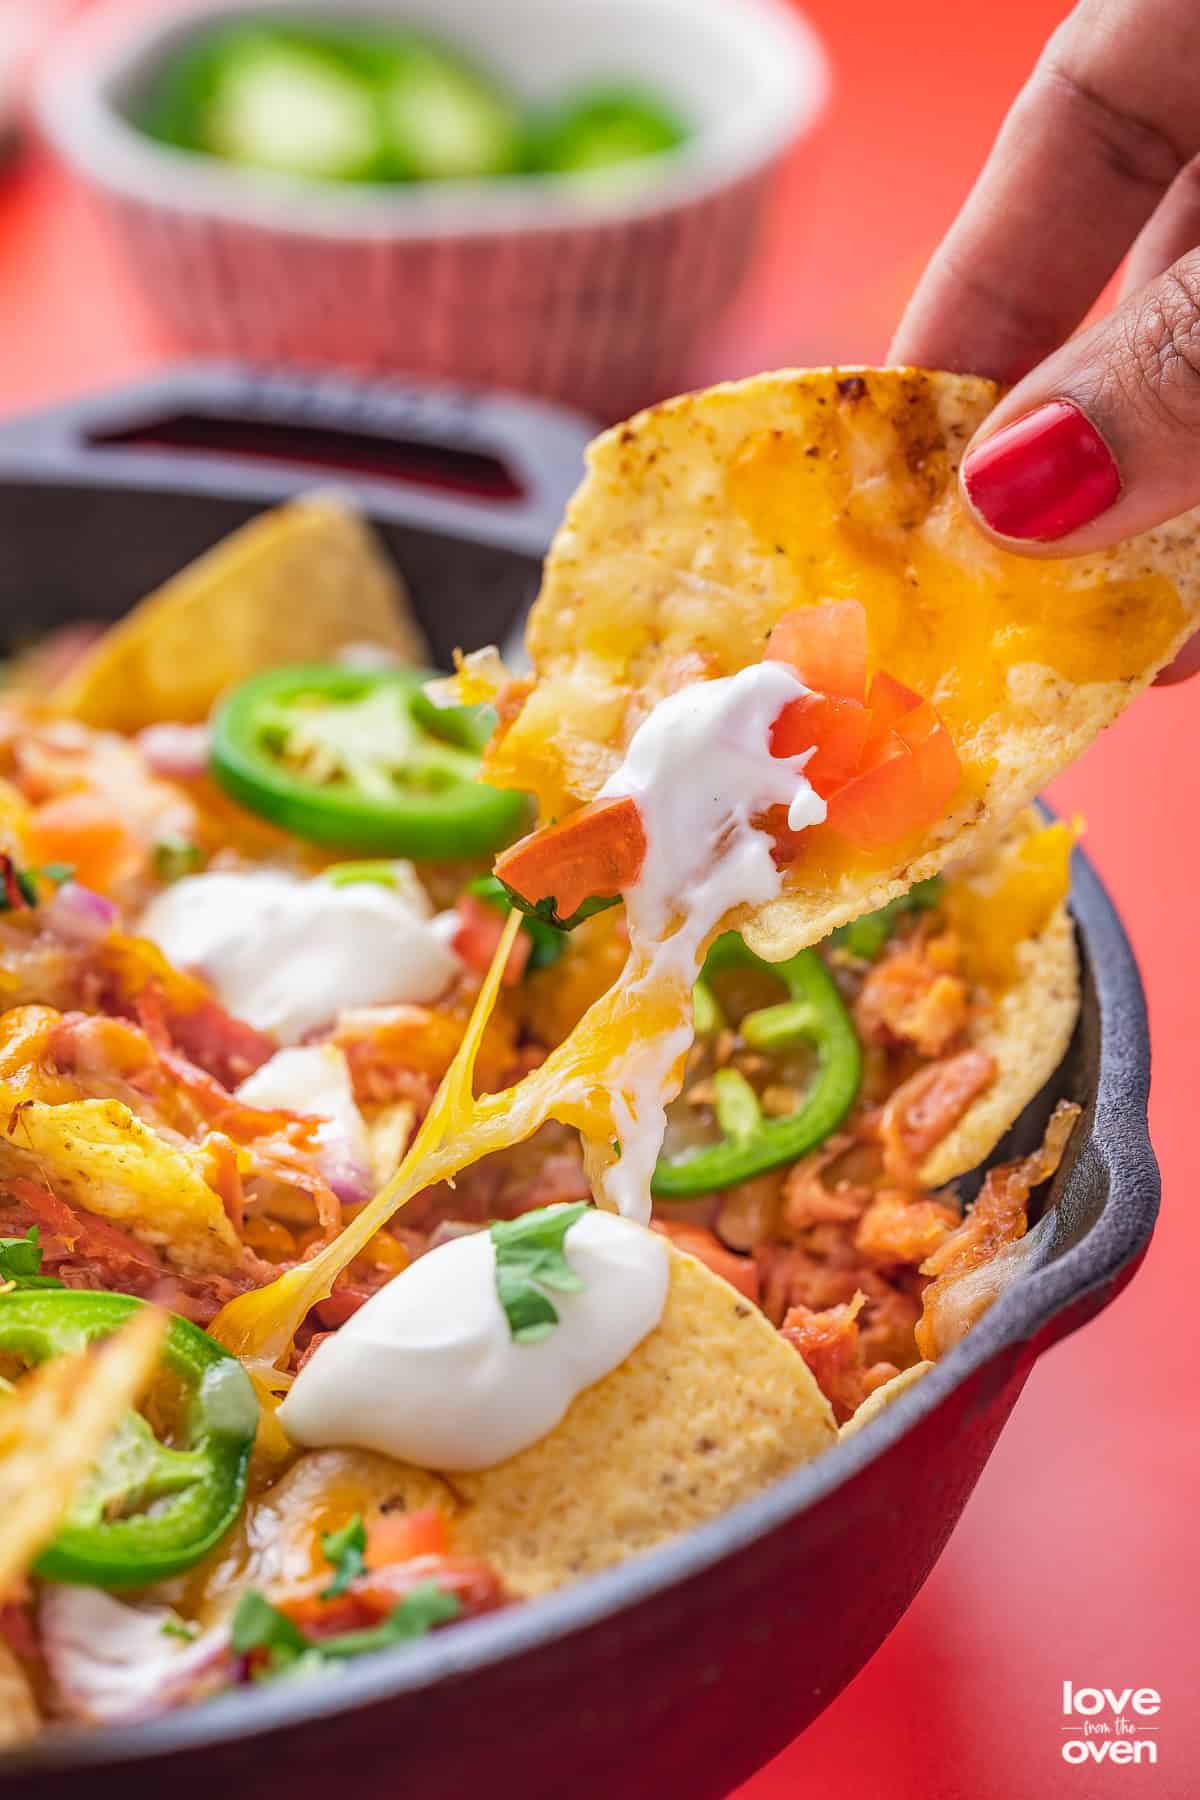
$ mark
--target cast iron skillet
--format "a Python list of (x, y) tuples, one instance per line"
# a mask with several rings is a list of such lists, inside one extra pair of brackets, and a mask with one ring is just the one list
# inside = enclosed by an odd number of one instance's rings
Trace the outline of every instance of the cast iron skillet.
[[(639, 1795), (719, 1800), (807, 1725), (870, 1657), (905, 1609), (937, 1558), (1038, 1355), (1107, 1305), (1136, 1269), (1153, 1229), (1160, 1184), (1147, 1133), (1148, 1037), (1140, 978), (1118, 918), (1086, 859), (1077, 856), (1072, 897), (1085, 974), (1082, 1019), (1064, 1064), (997, 1151), (997, 1158), (1031, 1147), (1058, 1096), (1077, 1098), (1086, 1110), (1053, 1189), (1055, 1223), (1023, 1274), (959, 1347), (867, 1429), (749, 1503), (659, 1551), (537, 1603), (481, 1619), (322, 1680), (242, 1691), (132, 1729), (59, 1732), (28, 1752), (0, 1758), (0, 1793), (36, 1800), (163, 1800), (307, 1800), (345, 1794), (357, 1800), (458, 1800), (479, 1792), (531, 1800), (633, 1800)], [(394, 547), (438, 652), (506, 634), (535, 585), (538, 557), (578, 472), (583, 422), (511, 401), (253, 377), (245, 372), (193, 370), (153, 386), (17, 425), (0, 434), (0, 615), (11, 638), (88, 611), (109, 616), (260, 506), (313, 483), (314, 460), (356, 470), (355, 489)], [(255, 462), (294, 450), (308, 462)]]

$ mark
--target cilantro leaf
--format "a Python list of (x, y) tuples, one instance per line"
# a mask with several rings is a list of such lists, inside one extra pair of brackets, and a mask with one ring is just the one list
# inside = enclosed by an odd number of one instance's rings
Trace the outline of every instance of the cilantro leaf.
[(832, 932), (829, 941), (862, 960), (875, 961), (893, 935), (903, 914), (913, 911), (929, 910), (939, 903), (944, 885), (941, 877), (935, 876), (914, 884), (912, 888), (875, 912), (863, 915)]
[(32, 910), (40, 904), (39, 881), (47, 881), (56, 886), (74, 877), (74, 866), (62, 863), (49, 863), (24, 869), (18, 866), (9, 854), (0, 854), (0, 912)]
[(421, 1638), (435, 1627), (458, 1618), (463, 1610), (459, 1598), (431, 1581), (415, 1586), (378, 1625), (317, 1640), (310, 1639), (296, 1624), (255, 1589), (245, 1590), (239, 1600), (231, 1625), (231, 1646), (237, 1655), (265, 1652), (265, 1663), (254, 1673), (259, 1680), (306, 1674), (351, 1658)]
[[(561, 958), (566, 946), (563, 931), (556, 926), (533, 914), (526, 912), (522, 922), (522, 929), (532, 942), (527, 965), (529, 970), (552, 966)], [(467, 891), (506, 916), (513, 908), (511, 892), (496, 875), (483, 875), (472, 880), (468, 885)]]
[(256, 1590), (250, 1589), (241, 1595), (232, 1620), (231, 1645), (237, 1655), (246, 1655), (257, 1650), (265, 1651), (271, 1673), (279, 1673), (310, 1649), (309, 1641), (297, 1625)]
[(56, 1278), (40, 1274), (43, 1254), (39, 1241), (39, 1227), (33, 1224), (23, 1238), (0, 1237), (0, 1284), (20, 1289), (41, 1288), (61, 1288), (64, 1284)]
[(199, 1629), (195, 1624), (173, 1616), (164, 1620), (160, 1627), (160, 1631), (163, 1636), (181, 1640), (188, 1643), (195, 1641)]
[(531, 919), (540, 921), (560, 931), (568, 932), (574, 929), (583, 921), (599, 912), (620, 904), (621, 895), (588, 897), (566, 920), (558, 915), (556, 897), (547, 895), (535, 903), (529, 901), (506, 883), (500, 882), (512, 905)]
[(317, 1647), (324, 1658), (338, 1661), (423, 1637), (436, 1626), (456, 1619), (462, 1611), (460, 1599), (431, 1581), (415, 1586), (378, 1626), (324, 1639)]
[(567, 1232), (588, 1209), (585, 1202), (541, 1208), (509, 1221), (494, 1221), (489, 1229), (495, 1248), (497, 1294), (507, 1318), (514, 1343), (530, 1344), (546, 1338), (559, 1323), (559, 1315), (546, 1291), (577, 1292), (584, 1284), (566, 1260), (564, 1244)]
[(169, 883), (178, 880), (202, 867), (205, 859), (203, 850), (196, 844), (185, 838), (175, 835), (169, 835), (159, 840), (154, 846), (153, 859), (154, 872), (157, 879)]
[(344, 1593), (351, 1583), (365, 1568), (366, 1531), (361, 1515), (356, 1513), (340, 1531), (321, 1535), (322, 1553), (335, 1571), (334, 1581), (319, 1595), (323, 1599), (332, 1599)]
[(62, 862), (48, 862), (29, 871), (33, 876), (42, 878), (56, 886), (60, 886), (72, 880), (76, 872), (75, 865)]

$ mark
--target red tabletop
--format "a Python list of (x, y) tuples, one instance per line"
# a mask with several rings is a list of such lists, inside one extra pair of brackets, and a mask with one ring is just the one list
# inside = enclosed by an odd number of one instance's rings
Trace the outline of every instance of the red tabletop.
[[(1190, 828), (1200, 815), (1199, 685), (1147, 695), (1054, 789), (1052, 799), (1087, 818), (1087, 846), (1122, 910), (1146, 974), (1156, 1055), (1151, 1121), (1164, 1176), (1164, 1217), (1142, 1273), (1112, 1310), (1040, 1363), (935, 1574), (875, 1660), (811, 1730), (744, 1790), (738, 1800), (836, 1796), (838, 1800), (1037, 1800), (1062, 1793), (1103, 1800), (1137, 1791), (1161, 1800), (1186, 1800), (1200, 1792), (1199, 1658), (1195, 1620), (1200, 1443), (1193, 1364), (1195, 1266), (1200, 1244), (1196, 1071), (1200, 1018), (1193, 884), (1200, 872)], [(878, 359), (907, 290), (978, 166), (1004, 108), (1064, 8), (1054, 0), (813, 0), (809, 7), (837, 63), (837, 102), (816, 154), (805, 153), (782, 190), (774, 228), (745, 300), (707, 356), (703, 375), (740, 373), (775, 363)], [(74, 187), (36, 155), (0, 184), (0, 406), (9, 411), (146, 369), (171, 353)], [(1068, 1768), (1060, 1758), (1062, 1682), (1098, 1687), (1159, 1689), (1157, 1767)], [(796, 1630), (837, 1628), (798, 1616)]]

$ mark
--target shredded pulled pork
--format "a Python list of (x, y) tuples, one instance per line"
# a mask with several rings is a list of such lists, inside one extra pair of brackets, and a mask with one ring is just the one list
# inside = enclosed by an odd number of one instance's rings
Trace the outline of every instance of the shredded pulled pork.
[(921, 1316), (916, 1328), (916, 1342), (922, 1357), (933, 1360), (957, 1343), (997, 1297), (1006, 1282), (979, 1278), (982, 1273), (993, 1269), (997, 1258), (1026, 1235), (1028, 1202), (1031, 1191), (1056, 1173), (1081, 1110), (1075, 1103), (1060, 1101), (1048, 1124), (1042, 1144), (1030, 1156), (990, 1170), (975, 1202), (963, 1221), (921, 1265), (922, 1274), (934, 1278), (924, 1292)]
[(156, 1250), (107, 1221), (74, 1208), (32, 1180), (14, 1176), (5, 1182), (10, 1198), (0, 1201), (0, 1233), (23, 1236), (33, 1224), (39, 1228), (44, 1270), (71, 1288), (119, 1292), (150, 1300), (201, 1325), (207, 1325), (225, 1303), (274, 1274), (274, 1269), (250, 1270), (231, 1275), (210, 1271), (185, 1273), (167, 1268)]
[(856, 1140), (849, 1133), (829, 1138), (822, 1147), (793, 1165), (787, 1172), (783, 1188), (783, 1209), (786, 1226), (796, 1233), (819, 1224), (848, 1223), (857, 1219), (869, 1204), (873, 1190), (869, 1184), (852, 1180), (844, 1175), (835, 1176), (831, 1186), (825, 1179), (826, 1172), (834, 1167)]
[(960, 1215), (957, 1207), (936, 1199), (917, 1197), (904, 1190), (883, 1188), (874, 1197), (860, 1218), (855, 1235), (855, 1247), (872, 1263), (881, 1265), (916, 1264), (934, 1253), (949, 1234), (959, 1225)]
[(882, 1271), (871, 1268), (856, 1250), (851, 1236), (831, 1229), (826, 1236), (809, 1237), (803, 1245), (768, 1244), (757, 1247), (753, 1260), (759, 1276), (759, 1302), (770, 1321), (779, 1327), (796, 1308), (820, 1312), (849, 1302), (861, 1292), (865, 1306), (858, 1329), (871, 1357), (897, 1362), (900, 1367), (913, 1360), (913, 1330), (920, 1311), (920, 1279), (909, 1269)]
[(780, 1333), (803, 1358), (832, 1407), (838, 1423), (843, 1424), (869, 1394), (900, 1372), (893, 1362), (871, 1360), (857, 1321), (868, 1297), (859, 1290), (849, 1301), (816, 1312), (802, 1304), (788, 1309)]
[(892, 943), (881, 960), (867, 972), (855, 1006), (855, 1021), (864, 1043), (891, 1047), (912, 1046), (922, 1057), (942, 1057), (948, 1053), (960, 1037), (971, 1015), (968, 984), (956, 971), (958, 948), (948, 933), (937, 937), (916, 933)]
[(942, 1140), (965, 1113), (974, 1100), (991, 1085), (997, 1071), (993, 1057), (983, 1050), (968, 1049), (923, 1068), (900, 1085), (886, 1103), (878, 1125), (886, 1173), (901, 1185), (915, 1185), (917, 1169), (934, 1146)]
[[(331, 1041), (346, 1054), (356, 1098), (360, 1104), (374, 1106), (409, 1099), (425, 1110), (460, 1044), (469, 1014), (469, 995), (464, 995), (463, 1003), (449, 1009), (407, 1004), (344, 1010)], [(477, 1067), (477, 1082), (482, 1090), (493, 1091), (511, 1078), (517, 1056), (515, 1028), (509, 1013), (498, 1007), (485, 1032)]]
[(712, 1230), (671, 1220), (653, 1220), (652, 1228), (668, 1238), (681, 1250), (695, 1257), (714, 1273), (722, 1277), (752, 1302), (759, 1303), (759, 1276), (755, 1263), (750, 1257), (736, 1254), (725, 1247)]

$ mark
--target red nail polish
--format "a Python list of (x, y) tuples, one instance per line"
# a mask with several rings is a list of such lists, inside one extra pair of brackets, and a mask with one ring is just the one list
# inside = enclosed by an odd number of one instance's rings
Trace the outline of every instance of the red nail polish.
[(970, 451), (962, 464), (962, 478), (970, 500), (989, 527), (999, 535), (1021, 540), (1054, 541), (1090, 522), (1114, 503), (1122, 487), (1116, 463), (1099, 432), (1075, 405), (1057, 401), (1039, 407), (998, 432)]

